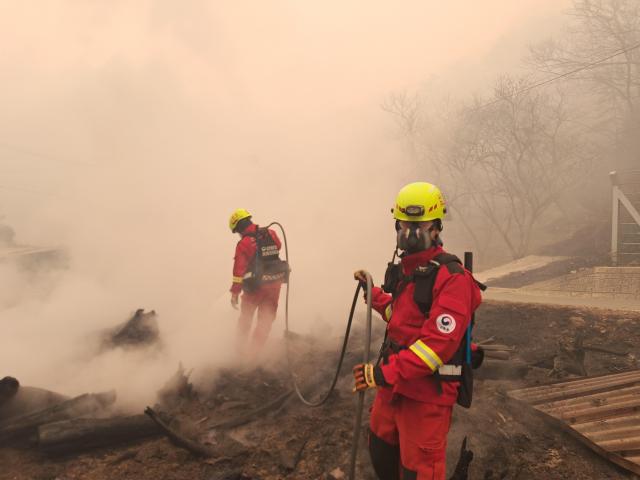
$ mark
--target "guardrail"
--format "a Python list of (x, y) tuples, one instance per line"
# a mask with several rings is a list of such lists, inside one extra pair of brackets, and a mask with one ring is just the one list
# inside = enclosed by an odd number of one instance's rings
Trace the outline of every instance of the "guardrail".
[(614, 171), (609, 173), (612, 184), (612, 223), (611, 256), (613, 266), (640, 263), (640, 171), (631, 171), (619, 172)]

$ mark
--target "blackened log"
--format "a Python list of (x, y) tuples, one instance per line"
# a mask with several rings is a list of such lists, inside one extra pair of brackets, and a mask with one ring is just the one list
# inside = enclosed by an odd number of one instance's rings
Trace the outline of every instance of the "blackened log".
[(13, 417), (16, 417), (37, 412), (61, 403), (69, 399), (69, 397), (58, 393), (36, 387), (24, 386), (19, 386), (17, 392), (10, 398), (0, 403), (0, 423), (8, 421)]
[(9, 442), (14, 444), (26, 441), (30, 443), (37, 441), (37, 428), (41, 425), (97, 413), (103, 411), (115, 402), (116, 396), (114, 391), (95, 394), (85, 394), (33, 413), (10, 418), (0, 424), (0, 445)]
[(102, 419), (74, 419), (45, 424), (38, 427), (38, 446), (43, 450), (50, 453), (63, 454), (73, 453), (95, 448), (117, 445), (162, 434), (162, 431), (157, 424), (146, 415), (137, 415), (133, 416)]

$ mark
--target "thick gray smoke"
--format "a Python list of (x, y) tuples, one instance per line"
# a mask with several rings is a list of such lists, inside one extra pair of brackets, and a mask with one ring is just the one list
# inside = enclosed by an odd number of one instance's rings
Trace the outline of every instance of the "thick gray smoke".
[[(379, 107), (388, 92), (420, 85), (428, 77), (465, 63), (475, 65), (492, 52), (505, 52), (503, 44), (521, 28), (531, 31), (531, 20), (555, 14), (563, 5), (554, 0), (517, 2), (492, 0), (480, 6), (410, 2), (399, 7), (367, 2), (344, 3), (168, 1), (113, 2), (60, 0), (48, 2), (1, 2), (0, 24), (2, 86), (0, 98), (0, 215), (16, 230), (18, 243), (60, 247), (69, 252), (69, 269), (37, 273), (21, 271), (11, 262), (0, 263), (0, 366), (23, 382), (71, 394), (115, 387), (127, 402), (143, 402), (182, 360), (187, 368), (233, 362), (232, 336), (236, 315), (227, 302), (235, 240), (226, 227), (228, 216), (237, 207), (249, 208), (258, 224), (276, 220), (286, 225), (293, 265), (292, 322), (300, 330), (342, 329), (353, 287), (351, 271), (365, 266), (379, 279), (394, 244), (393, 224), (388, 213), (397, 189), (406, 181), (428, 179), (428, 172), (408, 171), (390, 117)], [(167, 352), (157, 355), (116, 352), (91, 358), (87, 339), (96, 331), (122, 321), (137, 307), (157, 309)], [(273, 329), (277, 337), (283, 328), (281, 318)], [(450, 246), (465, 248), (464, 238)]]

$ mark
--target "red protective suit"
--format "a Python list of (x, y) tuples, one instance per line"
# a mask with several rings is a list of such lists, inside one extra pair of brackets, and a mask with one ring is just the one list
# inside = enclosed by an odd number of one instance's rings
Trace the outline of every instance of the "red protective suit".
[[(379, 389), (371, 413), (371, 437), (370, 442), (373, 464), (377, 463), (376, 455), (382, 456), (398, 447), (404, 478), (444, 480), (446, 443), (452, 408), (457, 399), (458, 382), (445, 382), (437, 380), (432, 373), (449, 361), (461, 344), (473, 313), (481, 301), (480, 291), (469, 271), (452, 273), (445, 265), (438, 270), (433, 290), (433, 300), (428, 319), (413, 299), (415, 284), (411, 281), (395, 298), (376, 287), (372, 290), (372, 306), (388, 323), (387, 338), (403, 348), (399, 353), (389, 355), (388, 360), (381, 368), (386, 382), (391, 385)], [(427, 250), (403, 257), (401, 261), (404, 275), (411, 275), (417, 266), (424, 266), (436, 256), (445, 252), (441, 247), (433, 247)]]
[[(241, 297), (240, 315), (237, 330), (237, 347), (239, 352), (246, 352), (246, 341), (252, 326), (254, 313), (257, 309), (257, 323), (252, 335), (251, 344), (249, 354), (254, 355), (259, 351), (266, 341), (270, 332), (272, 324), (276, 316), (281, 286), (282, 282), (276, 281), (261, 285), (256, 291), (243, 293)], [(242, 238), (237, 244), (235, 254), (233, 272), (233, 281), (230, 290), (233, 294), (239, 294), (242, 290), (242, 282), (244, 277), (249, 271), (256, 256), (256, 241), (255, 234), (258, 227), (254, 224), (250, 224), (242, 233)], [(280, 250), (281, 242), (274, 230), (269, 229), (269, 233)]]

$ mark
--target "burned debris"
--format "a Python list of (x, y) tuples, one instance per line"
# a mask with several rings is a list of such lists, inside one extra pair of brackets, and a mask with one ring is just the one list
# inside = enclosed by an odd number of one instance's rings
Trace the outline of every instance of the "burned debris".
[(0, 380), (0, 407), (4, 404), (12, 398), (13, 398), (18, 391), (20, 387), (19, 381), (12, 377), (7, 376)]
[(138, 308), (135, 312), (127, 321), (113, 328), (109, 329), (102, 334), (101, 346), (101, 350), (109, 350), (117, 347), (124, 348), (136, 348), (154, 346), (159, 348), (161, 347), (159, 327), (155, 310), (147, 312), (142, 308)]
[(112, 391), (95, 394), (84, 394), (43, 409), (16, 416), (11, 416), (0, 422), (0, 445), (10, 445), (22, 444), (33, 445), (38, 443), (38, 430), (40, 426), (52, 423), (90, 415), (94, 415), (102, 413), (116, 401), (116, 393)]
[[(32, 451), (44, 468), (73, 463), (73, 458), (91, 458), (91, 465), (106, 465), (134, 478), (149, 479), (176, 462), (188, 471), (191, 478), (241, 478), (253, 480), (273, 480), (283, 478), (345, 478), (353, 421), (353, 397), (343, 380), (326, 405), (317, 409), (307, 409), (294, 398), (282, 357), (269, 369), (219, 370), (207, 387), (199, 387), (191, 372), (180, 365), (157, 392), (156, 403), (145, 411), (124, 413), (117, 408), (115, 393), (87, 394), (70, 399), (56, 393), (29, 388), (9, 376), (0, 382), (0, 442), (29, 456)], [(452, 427), (449, 479), (545, 478), (556, 480), (578, 468), (588, 469), (590, 478), (605, 478), (613, 472), (607, 463), (585, 458), (559, 430), (528, 418), (527, 412), (512, 403), (504, 392), (519, 387), (536, 387), (550, 382), (555, 374), (562, 381), (579, 377), (568, 368), (558, 369), (558, 357), (581, 347), (581, 364), (592, 375), (628, 370), (629, 358), (639, 353), (633, 342), (640, 339), (640, 314), (518, 304), (511, 306), (489, 302), (483, 308), (478, 326), (479, 343), (485, 351), (484, 363), (477, 378), (478, 398), (476, 407), (468, 411), (456, 410)], [(294, 355), (304, 355), (311, 347), (318, 358), (330, 357), (333, 345), (297, 337)], [(322, 392), (330, 375), (309, 370), (303, 363), (298, 366), (310, 392)], [(36, 391), (40, 399), (35, 407), (7, 419), (3, 410), (20, 398), (32, 397)], [(366, 442), (362, 442), (358, 470), (364, 480), (374, 478), (367, 464)], [(602, 324), (617, 325), (602, 336)], [(349, 358), (358, 358), (358, 351), (347, 351)], [(611, 429), (623, 421), (614, 419)], [(350, 374), (344, 369), (342, 379)]]

